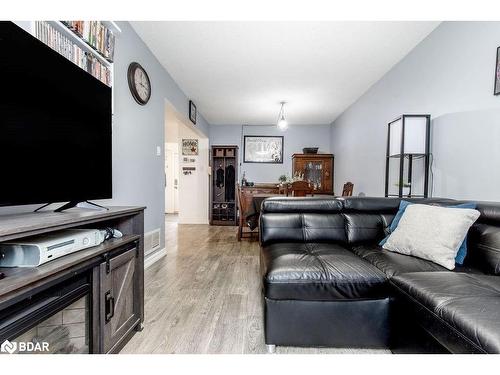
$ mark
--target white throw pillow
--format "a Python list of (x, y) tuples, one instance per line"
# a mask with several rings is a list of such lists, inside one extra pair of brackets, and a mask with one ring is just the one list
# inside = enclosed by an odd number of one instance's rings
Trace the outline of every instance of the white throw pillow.
[(475, 209), (452, 208), (415, 204), (407, 207), (396, 229), (389, 237), (383, 248), (388, 250), (429, 260), (451, 270), (455, 268), (455, 257), (469, 229), (481, 214)]

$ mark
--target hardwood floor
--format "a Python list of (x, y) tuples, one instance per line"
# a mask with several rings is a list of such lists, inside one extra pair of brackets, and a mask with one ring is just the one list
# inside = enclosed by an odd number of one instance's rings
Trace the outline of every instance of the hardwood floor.
[[(236, 241), (236, 227), (219, 227), (204, 225), (179, 225), (174, 221), (166, 219), (166, 241), (167, 255), (149, 268), (145, 274), (145, 327), (143, 331), (136, 334), (121, 352), (129, 353), (265, 353), (260, 288), (258, 246), (258, 242)], [(382, 350), (293, 348), (285, 347), (277, 347), (277, 353), (390, 353)]]

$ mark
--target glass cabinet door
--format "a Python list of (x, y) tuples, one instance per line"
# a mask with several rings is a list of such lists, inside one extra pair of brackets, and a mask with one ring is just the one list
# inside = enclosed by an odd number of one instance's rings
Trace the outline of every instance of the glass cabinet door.
[(304, 180), (308, 182), (312, 186), (314, 190), (320, 190), (324, 187), (322, 186), (323, 182), (323, 161), (309, 160), (305, 161), (304, 170)]

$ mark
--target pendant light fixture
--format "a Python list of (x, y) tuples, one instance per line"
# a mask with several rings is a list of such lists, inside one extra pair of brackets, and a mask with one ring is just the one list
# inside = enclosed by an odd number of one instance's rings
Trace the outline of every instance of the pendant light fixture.
[(286, 103), (287, 102), (280, 102), (281, 106), (278, 118), (277, 126), (278, 128), (279, 129), (283, 131), (287, 129), (288, 127), (288, 123), (285, 118), (284, 107)]

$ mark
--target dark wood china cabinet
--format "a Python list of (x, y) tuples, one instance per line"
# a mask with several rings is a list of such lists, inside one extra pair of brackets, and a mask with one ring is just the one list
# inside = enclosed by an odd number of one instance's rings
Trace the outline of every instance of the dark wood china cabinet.
[(297, 173), (303, 174), (305, 181), (309, 182), (315, 193), (320, 194), (334, 194), (333, 188), (334, 154), (293, 154), (292, 157), (293, 165), (292, 167), (294, 176)]

